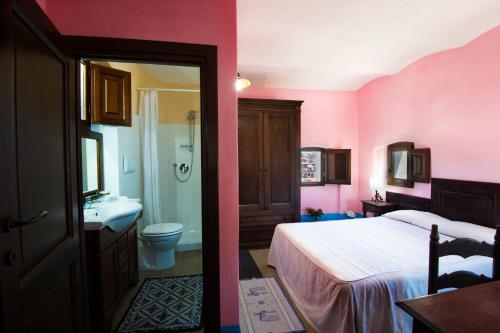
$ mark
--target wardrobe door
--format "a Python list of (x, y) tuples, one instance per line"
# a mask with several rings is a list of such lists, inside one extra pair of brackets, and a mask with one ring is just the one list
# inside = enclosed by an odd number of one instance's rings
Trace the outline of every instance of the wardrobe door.
[(297, 184), (297, 174), (299, 157), (297, 148), (298, 128), (296, 125), (296, 116), (295, 112), (280, 111), (270, 111), (264, 113), (264, 149), (265, 197), (266, 209), (271, 210), (295, 210), (296, 206)]
[(264, 183), (263, 138), (263, 111), (258, 111), (240, 110), (238, 120), (238, 136), (239, 158), (239, 203), (241, 212), (248, 211), (256, 211), (264, 209)]

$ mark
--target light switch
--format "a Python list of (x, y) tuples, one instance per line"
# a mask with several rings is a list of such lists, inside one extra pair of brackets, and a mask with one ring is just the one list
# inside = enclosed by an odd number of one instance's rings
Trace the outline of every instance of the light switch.
[(123, 156), (123, 172), (124, 174), (131, 173), (135, 172), (135, 160), (133, 157), (129, 156)]

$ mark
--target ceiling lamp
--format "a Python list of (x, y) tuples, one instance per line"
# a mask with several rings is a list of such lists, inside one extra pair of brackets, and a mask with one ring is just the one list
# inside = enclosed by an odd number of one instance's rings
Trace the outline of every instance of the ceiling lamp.
[(235, 87), (237, 91), (241, 91), (241, 90), (249, 87), (250, 85), (251, 87), (251, 81), (248, 79), (241, 76), (240, 73), (237, 73), (237, 79), (235, 85)]

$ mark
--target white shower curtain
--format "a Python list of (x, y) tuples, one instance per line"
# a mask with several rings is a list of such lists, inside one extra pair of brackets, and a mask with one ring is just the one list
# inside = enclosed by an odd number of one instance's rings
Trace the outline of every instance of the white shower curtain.
[(141, 230), (147, 225), (161, 223), (161, 211), (160, 198), (159, 175), (157, 137), (158, 111), (158, 101), (157, 92), (153, 90), (140, 91), (140, 108), (139, 110), (141, 122), (141, 140), (142, 150), (143, 172), (143, 220)]

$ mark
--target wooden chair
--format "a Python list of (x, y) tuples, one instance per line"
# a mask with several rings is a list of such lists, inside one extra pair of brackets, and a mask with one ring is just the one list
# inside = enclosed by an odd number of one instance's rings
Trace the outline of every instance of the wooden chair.
[[(438, 289), (451, 288), (461, 288), (500, 279), (500, 225), (497, 225), (493, 245), (485, 242), (480, 242), (476, 240), (468, 238), (457, 238), (451, 241), (446, 241), (440, 244), (439, 241), (438, 225), (432, 225), (430, 241), (428, 281), (428, 294), (437, 293)], [(482, 274), (478, 275), (469, 271), (457, 271), (439, 276), (439, 256), (458, 255), (465, 258), (475, 255), (487, 256), (493, 258), (493, 264), (492, 279)]]

